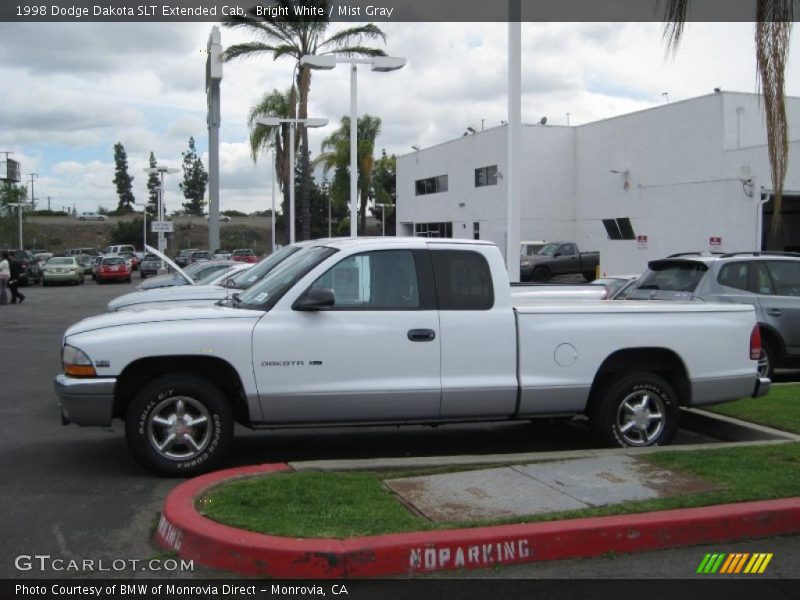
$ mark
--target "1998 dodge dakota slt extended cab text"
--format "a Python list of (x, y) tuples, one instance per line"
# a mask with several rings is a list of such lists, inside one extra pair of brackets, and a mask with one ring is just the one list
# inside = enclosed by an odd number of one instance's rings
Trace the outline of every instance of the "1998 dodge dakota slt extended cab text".
[(760, 342), (752, 306), (684, 303), (513, 300), (500, 250), (488, 242), (417, 238), (332, 239), (303, 247), (255, 285), (223, 305), (123, 311), (85, 319), (66, 330), (62, 353), (64, 372), (54, 380), (64, 423), (106, 427), (113, 418), (123, 418), (130, 449), (143, 464), (160, 474), (195, 474), (217, 466), (229, 447), (235, 421), (254, 428), (362, 423), (387, 424), (519, 419), (586, 413), (595, 432), (610, 445), (637, 446), (669, 443), (677, 427), (680, 406), (695, 406), (766, 394), (770, 381), (756, 376)]

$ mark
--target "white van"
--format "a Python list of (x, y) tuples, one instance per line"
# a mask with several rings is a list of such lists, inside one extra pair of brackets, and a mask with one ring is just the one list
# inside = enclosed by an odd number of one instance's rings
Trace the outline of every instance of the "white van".
[(132, 245), (114, 245), (106, 247), (103, 251), (103, 254), (119, 254), (125, 252), (135, 253), (135, 247)]

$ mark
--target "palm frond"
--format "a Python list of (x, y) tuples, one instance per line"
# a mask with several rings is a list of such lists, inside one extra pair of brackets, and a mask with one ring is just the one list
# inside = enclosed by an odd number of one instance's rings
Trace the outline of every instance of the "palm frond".
[(785, 100), (785, 75), (788, 58), (793, 13), (791, 0), (759, 0), (756, 9), (757, 20), (755, 38), (758, 78), (764, 99), (767, 130), (767, 141), (774, 198), (773, 220), (771, 225), (772, 233), (776, 234), (780, 227), (783, 189), (788, 161), (788, 129)]
[(226, 62), (243, 57), (266, 52), (273, 53), (275, 52), (275, 47), (261, 42), (246, 42), (244, 43), (236, 44), (225, 49), (222, 53), (222, 58), (223, 62)]
[(329, 46), (333, 47), (336, 52), (340, 51), (339, 48), (347, 46), (354, 43), (359, 45), (364, 40), (375, 40), (379, 39), (386, 43), (386, 36), (382, 30), (376, 25), (370, 23), (365, 25), (349, 28), (336, 33), (319, 44), (320, 49)]
[(662, 34), (662, 38), (665, 43), (667, 55), (674, 55), (677, 51), (679, 45), (681, 41), (687, 17), (688, 7), (689, 0), (657, 0), (656, 7), (656, 11), (663, 2), (664, 6), (664, 28)]

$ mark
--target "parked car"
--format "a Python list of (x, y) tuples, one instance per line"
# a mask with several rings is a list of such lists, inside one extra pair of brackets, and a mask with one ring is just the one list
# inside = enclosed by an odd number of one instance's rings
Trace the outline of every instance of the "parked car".
[(87, 254), (82, 254), (75, 257), (83, 270), (84, 276), (87, 274), (92, 272), (92, 268), (94, 257)]
[(51, 258), (46, 262), (43, 277), (43, 285), (47, 286), (59, 283), (84, 284), (84, 272), (75, 255), (69, 257), (55, 257)]
[(76, 215), (75, 218), (80, 221), (105, 221), (109, 218), (107, 216), (94, 212), (81, 212)]
[(164, 262), (156, 255), (152, 253), (146, 253), (140, 264), (140, 276), (142, 280), (150, 276), (158, 275), (159, 271), (164, 268)]
[(231, 259), (232, 255), (231, 252), (226, 251), (221, 249), (216, 249), (212, 255), (214, 260), (226, 260)]
[[(230, 268), (234, 268), (247, 265), (250, 269), (233, 273), (223, 285), (198, 285), (191, 276), (163, 255), (164, 262), (183, 278), (185, 284), (146, 289), (144, 285), (139, 286), (138, 291), (123, 295), (110, 301), (107, 306), (108, 312), (156, 306), (163, 306), (167, 303), (173, 306), (211, 305), (232, 298), (234, 294), (239, 293), (251, 287), (289, 257), (299, 251), (301, 247), (317, 242), (313, 240), (282, 247), (256, 265), (234, 262)], [(159, 252), (153, 248), (153, 254), (159, 256)]]
[(757, 376), (759, 337), (753, 307), (732, 304), (569, 302), (514, 306), (502, 254), (493, 243), (469, 240), (389, 237), (328, 240), (305, 246), (227, 306), (198, 306), (114, 312), (90, 318), (70, 326), (62, 340), (62, 372), (54, 381), (64, 423), (107, 427), (113, 418), (124, 418), (129, 449), (144, 466), (161, 474), (189, 476), (218, 467), (230, 446), (236, 420), (254, 429), (362, 423), (437, 425), (444, 422), (518, 419), (584, 413), (597, 436), (607, 444), (638, 447), (668, 444), (677, 430), (681, 406), (699, 406), (766, 394), (771, 381)]
[(196, 249), (186, 249), (180, 250), (178, 254), (175, 258), (175, 262), (178, 266), (183, 267), (187, 266), (189, 263), (189, 258), (192, 253), (199, 250), (195, 248)]
[(212, 256), (210, 252), (206, 251), (193, 251), (189, 256), (187, 261), (187, 265), (197, 262), (202, 261), (208, 261), (212, 260)]
[(138, 258), (134, 252), (120, 252), (116, 254), (126, 259), (130, 264), (132, 271), (138, 271), (140, 262)]
[(18, 279), (21, 286), (26, 286), (37, 283), (42, 282), (42, 272), (39, 262), (30, 251), (18, 249), (5, 249), (0, 252), (8, 252), (11, 257), (18, 263), (21, 269), (21, 273)]
[(96, 273), (100, 263), (105, 256), (105, 255), (98, 254), (97, 256), (93, 257), (92, 262), (91, 271), (91, 275), (92, 279), (96, 280)]
[(139, 285), (137, 289), (144, 290), (154, 289), (160, 287), (165, 287), (187, 285), (193, 285), (197, 280), (205, 277), (211, 273), (224, 269), (232, 265), (238, 264), (234, 261), (210, 261), (206, 260), (193, 263), (181, 269), (181, 271), (148, 279)]
[(79, 255), (84, 254), (92, 256), (96, 256), (101, 253), (95, 248), (87, 247), (83, 248), (74, 248), (65, 250), (62, 255), (65, 256), (75, 256)]
[(103, 256), (98, 266), (94, 277), (99, 285), (110, 281), (122, 281), (130, 283), (132, 270), (130, 263), (127, 259), (120, 255)]
[(126, 244), (121, 245), (111, 245), (104, 248), (102, 254), (108, 255), (113, 254), (119, 254), (128, 252), (131, 253), (135, 253), (135, 249), (134, 245)]
[(520, 242), (520, 251), (521, 257), (525, 257), (537, 254), (546, 243), (544, 240), (540, 240), (538, 241), (524, 241)]
[(759, 374), (771, 378), (776, 367), (788, 367), (800, 365), (800, 254), (773, 252), (743, 252), (716, 254), (694, 252), (678, 254), (650, 262), (647, 269), (626, 297), (631, 300), (673, 300), (719, 302), (745, 304), (754, 306), (762, 340), (762, 349), (759, 361)]
[(625, 275), (607, 276), (590, 281), (590, 285), (604, 287), (607, 293), (607, 299), (617, 299), (624, 298), (627, 290), (631, 289), (640, 276), (639, 274), (629, 274)]
[(235, 249), (232, 253), (232, 258), (234, 261), (238, 261), (250, 263), (254, 263), (259, 262), (255, 253), (252, 249)]
[[(231, 217), (227, 215), (221, 214), (219, 214), (218, 220), (221, 222), (229, 222), (231, 221)], [(210, 218), (207, 214), (206, 218), (207, 222)]]
[(48, 252), (44, 251), (39, 251), (37, 252), (32, 252), (37, 263), (39, 268), (39, 272), (42, 273), (43, 271), (44, 265), (48, 259), (54, 257), (53, 253)]
[(547, 281), (552, 277), (558, 275), (581, 274), (587, 282), (596, 279), (596, 273), (599, 262), (599, 252), (580, 252), (577, 245), (573, 242), (550, 242), (541, 247), (537, 253), (522, 258), (520, 265), (520, 276), (522, 281)]

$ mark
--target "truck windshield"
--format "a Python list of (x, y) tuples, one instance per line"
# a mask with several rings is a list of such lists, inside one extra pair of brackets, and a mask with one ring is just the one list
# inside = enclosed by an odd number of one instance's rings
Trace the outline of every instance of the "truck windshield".
[(290, 256), (298, 252), (300, 248), (296, 246), (284, 246), (268, 256), (250, 269), (233, 277), (233, 288), (244, 290), (248, 289)]
[(551, 256), (555, 254), (558, 249), (559, 244), (555, 243), (546, 244), (539, 250), (537, 254)]
[(235, 295), (234, 308), (269, 311), (291, 287), (311, 270), (337, 251), (333, 248), (322, 246), (304, 248), (293, 255), (278, 266), (245, 292)]

